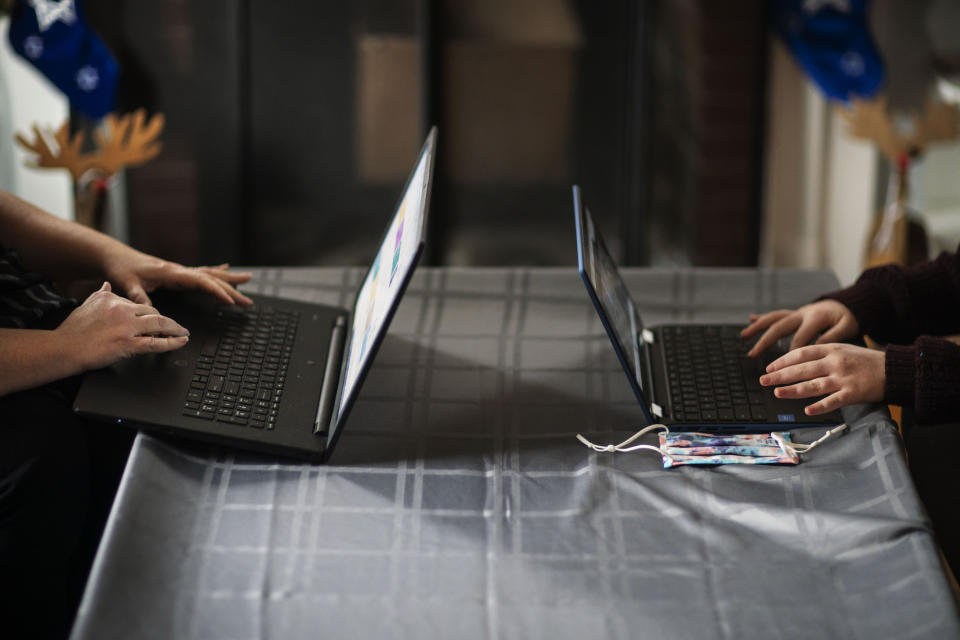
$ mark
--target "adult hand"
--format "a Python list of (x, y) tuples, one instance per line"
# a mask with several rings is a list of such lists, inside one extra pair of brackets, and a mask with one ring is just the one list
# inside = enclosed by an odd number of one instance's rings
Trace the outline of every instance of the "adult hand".
[(761, 385), (789, 385), (776, 388), (773, 393), (779, 398), (802, 398), (825, 395), (822, 399), (805, 407), (806, 415), (819, 415), (847, 405), (879, 401), (883, 399), (885, 384), (885, 352), (841, 343), (808, 346), (793, 350), (769, 364), (764, 375), (759, 378)]
[(189, 268), (174, 262), (166, 261), (124, 246), (118, 250), (111, 251), (104, 261), (104, 268), (108, 279), (123, 290), (127, 297), (136, 303), (151, 304), (148, 294), (160, 287), (175, 289), (199, 289), (208, 292), (227, 304), (251, 305), (252, 301), (233, 286), (250, 280), (251, 273), (230, 272), (226, 263), (215, 267), (197, 267)]
[(858, 322), (849, 308), (837, 301), (827, 299), (805, 305), (796, 310), (778, 310), (763, 314), (751, 314), (749, 318), (751, 322), (740, 334), (744, 337), (750, 337), (765, 329), (764, 333), (747, 354), (752, 358), (758, 356), (784, 336), (794, 333), (790, 346), (790, 350), (809, 344), (818, 333), (823, 332), (816, 341), (816, 345), (839, 341), (856, 336), (859, 332)]
[(55, 332), (63, 341), (65, 355), (76, 359), (77, 366), (82, 370), (101, 368), (127, 357), (142, 353), (153, 353), (170, 351), (184, 346), (188, 342), (189, 331), (171, 319), (159, 314), (156, 309), (148, 305), (135, 303), (112, 293), (110, 284), (106, 281), (101, 288), (92, 294), (62, 322)]

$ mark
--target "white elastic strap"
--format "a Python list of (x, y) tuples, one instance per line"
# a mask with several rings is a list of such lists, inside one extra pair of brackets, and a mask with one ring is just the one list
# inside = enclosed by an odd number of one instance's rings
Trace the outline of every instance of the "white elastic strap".
[(595, 451), (603, 453), (608, 453), (621, 452), (625, 453), (643, 449), (655, 451), (672, 460), (672, 456), (658, 446), (642, 444), (629, 446), (636, 440), (652, 430), (661, 429), (666, 433), (670, 432), (669, 428), (665, 425), (661, 424), (652, 424), (642, 429), (627, 439), (618, 444), (599, 445), (592, 442), (580, 434), (575, 435), (578, 440)]
[(772, 436), (784, 450), (798, 454), (798, 455), (807, 453), (831, 437), (847, 428), (845, 423), (837, 426), (829, 430), (816, 440), (810, 444), (796, 443), (789, 443), (783, 440), (782, 436), (775, 432), (771, 434)]

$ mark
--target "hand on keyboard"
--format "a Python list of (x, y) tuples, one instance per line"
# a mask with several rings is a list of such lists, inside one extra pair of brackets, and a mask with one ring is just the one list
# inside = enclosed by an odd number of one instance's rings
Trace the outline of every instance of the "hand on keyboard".
[(125, 246), (112, 250), (105, 260), (106, 277), (132, 301), (144, 304), (152, 304), (148, 294), (159, 288), (194, 290), (204, 291), (227, 304), (245, 306), (251, 305), (252, 301), (234, 287), (250, 280), (251, 273), (230, 271), (227, 264), (211, 267), (187, 267), (177, 263), (156, 258)]
[(806, 415), (818, 415), (852, 404), (881, 401), (884, 395), (885, 381), (885, 352), (841, 343), (804, 346), (793, 350), (771, 363), (767, 368), (767, 373), (760, 377), (760, 383), (766, 386), (783, 385), (774, 390), (775, 396), (783, 398), (803, 398), (825, 395), (826, 397), (805, 407)]
[(95, 369), (107, 366), (127, 357), (142, 353), (152, 353), (170, 351), (184, 346), (188, 342), (189, 331), (170, 318), (160, 315), (156, 308), (143, 304), (137, 304), (112, 293), (110, 284), (105, 282), (102, 287), (87, 298), (82, 305), (72, 312), (55, 331), (55, 335), (62, 336), (69, 347), (64, 353), (66, 358), (75, 358), (82, 370)]
[(840, 341), (856, 336), (859, 331), (859, 325), (852, 312), (845, 306), (839, 302), (827, 299), (818, 301), (801, 307), (796, 310), (779, 310), (761, 314), (750, 314), (751, 323), (740, 333), (744, 337), (750, 337), (764, 331), (756, 343), (748, 352), (749, 357), (757, 357), (781, 338), (793, 334), (789, 349), (793, 350), (813, 342), (817, 335), (823, 333), (816, 340), (816, 344), (823, 344)]

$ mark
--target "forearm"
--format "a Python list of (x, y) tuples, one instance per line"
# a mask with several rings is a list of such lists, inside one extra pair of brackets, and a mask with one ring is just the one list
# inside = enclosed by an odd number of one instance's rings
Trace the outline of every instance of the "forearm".
[(960, 346), (948, 340), (929, 336), (920, 336), (913, 345), (904, 346), (892, 345), (886, 349), (885, 370), (886, 375), (885, 398), (890, 403), (913, 407), (918, 423), (955, 422), (960, 414), (960, 394), (956, 393), (960, 385)]
[(71, 345), (65, 343), (58, 331), (7, 329), (0, 329), (0, 396), (35, 387), (57, 380), (81, 373), (83, 369), (78, 358), (73, 357)]
[(104, 272), (104, 259), (113, 251), (127, 248), (123, 244), (104, 234), (79, 224), (58, 218), (0, 189), (0, 242), (16, 250), (27, 268), (43, 274), (53, 280), (71, 280), (101, 277)]
[(960, 325), (960, 253), (943, 252), (931, 262), (905, 269), (907, 287), (910, 292), (910, 299), (904, 303), (906, 310), (913, 315), (918, 335), (933, 335), (938, 336), (956, 333)]
[(960, 253), (943, 253), (936, 260), (906, 268), (893, 264), (865, 271), (854, 286), (823, 296), (843, 303), (852, 311), (864, 333), (883, 343), (910, 344), (921, 334), (940, 335), (956, 332), (960, 324)]

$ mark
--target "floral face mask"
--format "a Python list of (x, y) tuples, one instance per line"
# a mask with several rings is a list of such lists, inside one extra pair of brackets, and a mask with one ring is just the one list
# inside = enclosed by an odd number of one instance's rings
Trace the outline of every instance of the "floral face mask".
[[(742, 434), (720, 435), (692, 432), (671, 432), (665, 425), (655, 424), (642, 429), (626, 440), (616, 445), (596, 445), (580, 434), (576, 436), (582, 443), (598, 452), (607, 453), (624, 453), (642, 450), (656, 451), (662, 455), (664, 468), (685, 465), (748, 464), (799, 464), (802, 456), (832, 436), (846, 429), (847, 425), (843, 424), (827, 431), (821, 438), (810, 444), (794, 443), (789, 432), (775, 432), (759, 434)], [(659, 430), (659, 446), (632, 443), (652, 430)]]

